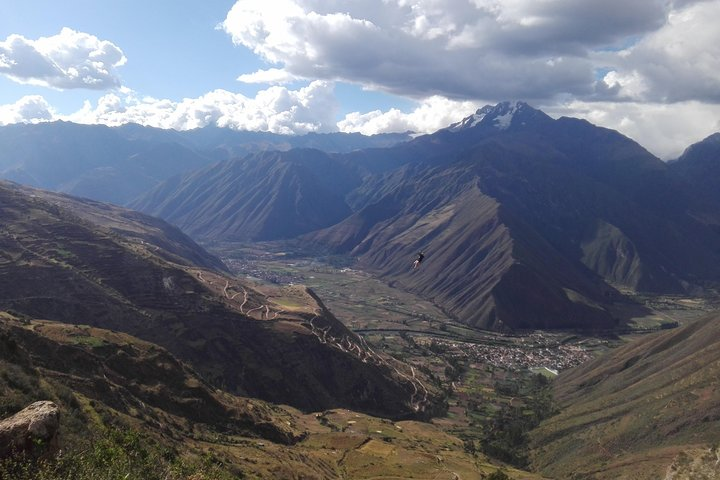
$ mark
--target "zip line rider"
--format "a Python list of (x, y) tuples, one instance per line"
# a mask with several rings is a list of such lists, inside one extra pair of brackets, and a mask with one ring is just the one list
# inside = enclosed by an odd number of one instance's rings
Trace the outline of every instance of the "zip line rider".
[(421, 250), (417, 255), (417, 257), (413, 263), (412, 269), (417, 269), (423, 260), (425, 256), (423, 252)]

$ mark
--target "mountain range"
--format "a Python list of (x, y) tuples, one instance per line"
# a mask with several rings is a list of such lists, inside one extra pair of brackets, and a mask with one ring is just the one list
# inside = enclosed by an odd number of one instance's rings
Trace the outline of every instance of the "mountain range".
[[(390, 147), (331, 154), (310, 150), (258, 154), (232, 160), (169, 180), (131, 204), (136, 209), (163, 217), (201, 240), (250, 241), (299, 237), (302, 246), (355, 256), (360, 266), (399, 286), (432, 300), (460, 321), (478, 327), (502, 330), (549, 328), (611, 329), (624, 322), (616, 307), (624, 302), (622, 290), (661, 293), (698, 292), (720, 279), (720, 235), (717, 210), (708, 208), (712, 187), (703, 195), (693, 187), (692, 173), (680, 174), (679, 165), (700, 165), (691, 158), (668, 165), (622, 134), (573, 118), (554, 119), (522, 102), (505, 102), (480, 109), (476, 114), (441, 131)], [(410, 271), (410, 263), (420, 249), (427, 255), (422, 270)]]
[[(63, 427), (75, 440), (88, 433), (88, 425), (140, 428), (161, 444), (236, 467), (235, 475), (268, 478), (358, 478), (363, 477), (476, 478), (496, 470), (468, 444), (430, 424), (408, 421), (441, 415), (447, 407), (439, 384), (422, 369), (375, 350), (336, 318), (313, 291), (299, 285), (274, 286), (232, 276), (222, 262), (189, 237), (208, 243), (283, 240), (296, 247), (351, 256), (360, 268), (435, 302), (457, 319), (472, 326), (499, 330), (550, 329), (615, 330), (625, 320), (620, 312), (633, 302), (624, 293), (699, 294), (716, 287), (720, 273), (720, 138), (716, 134), (688, 148), (679, 159), (665, 164), (626, 136), (573, 118), (554, 119), (522, 102), (502, 102), (431, 135), (354, 140), (357, 145), (330, 151), (323, 146), (350, 137), (310, 136), (296, 149), (272, 136), (250, 135), (249, 145), (223, 140), (235, 135), (217, 128), (184, 133), (129, 126), (117, 129), (56, 124), (2, 127), (4, 175), (61, 190), (87, 189), (90, 198), (117, 194), (120, 204), (143, 192), (131, 205), (175, 224), (122, 207), (0, 181), (0, 414), (12, 414), (41, 393), (64, 407)], [(512, 478), (595, 478), (599, 479), (714, 478), (719, 456), (715, 432), (719, 421), (717, 313), (668, 331), (652, 333), (562, 374), (553, 382), (558, 411), (531, 434), (531, 462), (538, 475), (512, 471)], [(409, 267), (417, 251), (427, 256), (418, 270)], [(92, 132), (93, 141), (78, 140), (77, 131)], [(170, 161), (151, 165), (156, 156)], [(355, 149), (368, 140), (373, 147)]]
[(13, 124), (0, 127), (0, 177), (23, 184), (122, 205), (172, 176), (204, 167), (215, 162), (266, 150), (288, 150), (294, 148), (318, 148), (331, 152), (346, 152), (363, 148), (387, 146), (410, 139), (410, 134), (384, 134), (372, 136), (344, 133), (312, 134), (292, 136), (260, 132), (244, 132), (214, 127), (185, 131), (165, 130), (131, 124), (113, 128), (101, 125), (84, 125), (61, 122), (30, 124)]
[(331, 155), (318, 150), (296, 149), (285, 152), (276, 151), (256, 153), (238, 160), (220, 162), (183, 176), (176, 176), (163, 183), (141, 198), (129, 204), (132, 208), (170, 220), (196, 239), (203, 240), (248, 241), (290, 238), (335, 224), (352, 213), (345, 200), (344, 193), (360, 183), (353, 169), (334, 160)]

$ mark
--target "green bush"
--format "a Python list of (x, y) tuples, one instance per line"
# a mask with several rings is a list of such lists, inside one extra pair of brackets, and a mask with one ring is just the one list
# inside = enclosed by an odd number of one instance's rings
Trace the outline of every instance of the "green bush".
[(506, 474), (504, 470), (496, 470), (496, 471), (489, 475), (486, 480), (511, 480), (509, 476)]
[(38, 459), (27, 456), (17, 456), (0, 461), (0, 479), (27, 480), (113, 480), (132, 479), (155, 480), (180, 480), (184, 479), (203, 480), (222, 480), (237, 479), (238, 475), (231, 475), (220, 461), (214, 457), (207, 455), (199, 459), (189, 460), (180, 456), (176, 452), (160, 446), (150, 438), (130, 430), (110, 430), (81, 445), (77, 445), (66, 451), (57, 453), (50, 458)]

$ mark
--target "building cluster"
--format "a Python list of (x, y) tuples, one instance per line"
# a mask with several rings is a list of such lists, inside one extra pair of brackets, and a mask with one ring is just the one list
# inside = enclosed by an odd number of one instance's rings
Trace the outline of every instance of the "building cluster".
[(223, 261), (234, 274), (246, 276), (251, 278), (255, 278), (275, 284), (285, 284), (302, 283), (305, 277), (303, 275), (291, 272), (277, 272), (267, 269), (267, 267), (252, 260), (242, 259), (230, 259), (224, 258)]
[(561, 371), (578, 365), (592, 358), (593, 354), (591, 350), (581, 343), (561, 343), (551, 337), (547, 337), (540, 334), (533, 334), (525, 337), (500, 337), (502, 342), (495, 339), (480, 343), (471, 343), (440, 339), (432, 340), (446, 347), (450, 354), (464, 359), (468, 362), (487, 365), (494, 367), (512, 370), (519, 370), (541, 368), (545, 368), (556, 371)]

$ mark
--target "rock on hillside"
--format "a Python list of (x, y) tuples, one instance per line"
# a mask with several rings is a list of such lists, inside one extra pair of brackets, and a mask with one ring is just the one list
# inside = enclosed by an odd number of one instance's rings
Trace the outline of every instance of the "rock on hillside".
[(16, 453), (33, 453), (42, 445), (44, 450), (53, 446), (57, 440), (60, 413), (58, 408), (52, 401), (37, 401), (28, 406), (10, 417), (0, 420), (0, 459)]

